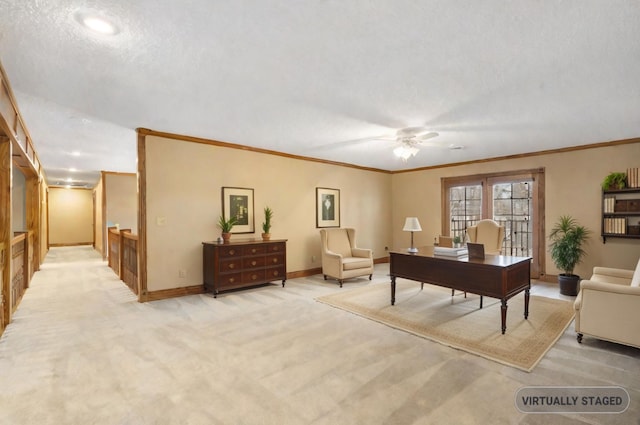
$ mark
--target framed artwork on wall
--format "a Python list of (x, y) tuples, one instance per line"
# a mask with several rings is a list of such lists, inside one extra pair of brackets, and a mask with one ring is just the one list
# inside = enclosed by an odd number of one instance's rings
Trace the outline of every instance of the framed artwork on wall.
[(317, 187), (316, 190), (316, 228), (335, 227), (340, 227), (340, 190), (336, 189)]
[(226, 187), (222, 187), (222, 199), (223, 217), (227, 220), (231, 217), (236, 217), (237, 223), (233, 228), (231, 233), (238, 234), (255, 232), (254, 221), (254, 190), (249, 188)]

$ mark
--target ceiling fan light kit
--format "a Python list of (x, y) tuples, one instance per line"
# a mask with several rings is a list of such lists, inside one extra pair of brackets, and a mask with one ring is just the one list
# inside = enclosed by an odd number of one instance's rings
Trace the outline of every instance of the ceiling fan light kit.
[(402, 145), (395, 148), (393, 152), (398, 157), (406, 161), (411, 157), (416, 155), (419, 151), (419, 149), (413, 146), (408, 145), (403, 143)]

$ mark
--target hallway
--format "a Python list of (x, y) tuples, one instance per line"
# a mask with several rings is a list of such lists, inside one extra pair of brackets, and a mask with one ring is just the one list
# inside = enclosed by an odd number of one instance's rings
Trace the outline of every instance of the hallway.
[[(204, 424), (410, 424), (449, 423), (453, 411), (457, 423), (552, 423), (627, 424), (640, 417), (640, 360), (638, 350), (590, 339), (578, 346), (572, 325), (530, 374), (422, 339), (314, 301), (316, 297), (340, 290), (335, 282), (324, 281), (320, 275), (288, 280), (284, 289), (279, 284), (212, 297), (209, 293), (141, 304), (90, 246), (52, 248), (0, 341), (0, 415), (2, 424)], [(514, 393), (524, 385), (620, 385), (628, 389), (633, 403), (623, 415), (523, 415), (514, 408)], [(388, 264), (377, 265), (372, 283), (367, 278), (350, 280), (342, 290), (368, 285), (388, 284)]]

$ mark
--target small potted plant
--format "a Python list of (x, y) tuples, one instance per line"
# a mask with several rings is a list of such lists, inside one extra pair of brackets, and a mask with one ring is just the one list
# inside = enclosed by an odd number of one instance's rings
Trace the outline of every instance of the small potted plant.
[(552, 259), (557, 268), (563, 272), (558, 275), (558, 280), (561, 294), (573, 296), (577, 295), (577, 290), (580, 279), (580, 276), (573, 274), (575, 266), (581, 262), (586, 253), (583, 247), (588, 241), (591, 232), (585, 227), (578, 224), (575, 219), (570, 216), (561, 216), (559, 220), (554, 226), (549, 236), (550, 242), (550, 250)]
[(461, 240), (460, 236), (454, 236), (453, 239), (453, 244), (455, 248), (459, 248), (461, 245)]
[(231, 235), (231, 231), (235, 224), (237, 224), (237, 219), (235, 216), (231, 217), (227, 220), (221, 214), (218, 221), (218, 225), (222, 231), (221, 237), (222, 236), (224, 243), (228, 243), (230, 239)]
[(602, 183), (603, 190), (611, 190), (622, 189), (626, 187), (626, 181), (627, 177), (626, 173), (622, 172), (613, 172), (606, 176)]
[(262, 239), (265, 241), (271, 240), (270, 239), (271, 220), (273, 216), (273, 212), (271, 208), (267, 206), (264, 209), (265, 220), (262, 224), (263, 233), (262, 234)]

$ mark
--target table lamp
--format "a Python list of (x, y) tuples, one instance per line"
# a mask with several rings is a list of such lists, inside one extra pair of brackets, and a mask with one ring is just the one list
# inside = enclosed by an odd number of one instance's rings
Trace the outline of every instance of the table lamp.
[(414, 231), (422, 231), (420, 224), (417, 217), (407, 217), (404, 226), (403, 231), (407, 231), (411, 232), (411, 247), (406, 251), (413, 253), (419, 252), (418, 249), (414, 247), (413, 234)]

